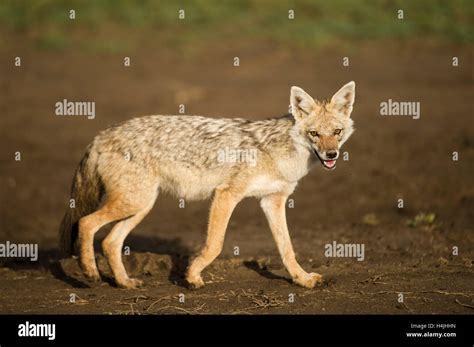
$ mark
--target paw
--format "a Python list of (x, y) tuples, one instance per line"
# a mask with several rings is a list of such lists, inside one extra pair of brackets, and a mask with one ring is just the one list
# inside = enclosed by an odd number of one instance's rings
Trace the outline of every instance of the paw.
[(133, 278), (128, 278), (124, 280), (117, 281), (117, 285), (121, 288), (128, 289), (135, 289), (143, 286), (144, 284), (145, 283), (141, 280)]
[(190, 276), (188, 275), (186, 279), (189, 285), (190, 289), (197, 289), (203, 287), (205, 283), (200, 275), (196, 276)]
[(101, 280), (100, 274), (99, 273), (97, 269), (85, 269), (84, 272), (85, 277), (90, 281), (95, 282), (100, 282)]
[(307, 274), (303, 275), (305, 276), (298, 277), (293, 279), (295, 283), (303, 287), (311, 289), (315, 287), (318, 284), (322, 282), (322, 277), (320, 274), (314, 273), (311, 273)]

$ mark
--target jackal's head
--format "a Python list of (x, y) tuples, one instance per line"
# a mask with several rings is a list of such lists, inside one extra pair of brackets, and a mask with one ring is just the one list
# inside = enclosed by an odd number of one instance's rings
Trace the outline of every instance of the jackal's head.
[(339, 156), (339, 151), (343, 143), (349, 138), (353, 131), (353, 122), (350, 117), (353, 107), (355, 95), (355, 83), (352, 81), (343, 86), (339, 91), (334, 94), (330, 101), (319, 101), (315, 100), (301, 88), (294, 86), (291, 89), (291, 94), (290, 98), (292, 113), (295, 119), (295, 128), (309, 147), (320, 160), (325, 168), (333, 170), (336, 166), (336, 161)]

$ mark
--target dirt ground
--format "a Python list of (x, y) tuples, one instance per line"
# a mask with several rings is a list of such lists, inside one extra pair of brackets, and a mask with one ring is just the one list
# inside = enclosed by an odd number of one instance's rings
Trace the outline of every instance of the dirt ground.
[[(215, 43), (193, 52), (160, 45), (145, 47), (131, 53), (102, 53), (73, 49), (66, 51), (34, 51), (25, 44), (12, 42), (11, 49), (0, 54), (1, 166), (0, 242), (39, 243), (40, 260), (3, 259), (0, 268), (0, 313), (127, 314), (223, 313), (228, 314), (440, 313), (473, 314), (474, 305), (474, 215), (473, 164), (474, 160), (473, 83), (472, 46), (445, 46), (415, 43), (406, 44), (390, 42), (324, 49), (314, 52), (255, 41), (226, 48)], [(301, 181), (293, 196), (295, 208), (287, 208), (289, 227), (298, 259), (306, 270), (323, 274), (326, 282), (312, 291), (292, 285), (281, 261), (257, 200), (244, 200), (232, 216), (222, 255), (202, 274), (207, 285), (196, 291), (186, 289), (182, 276), (189, 256), (198, 250), (204, 239), (209, 202), (189, 202), (181, 209), (176, 198), (160, 196), (153, 210), (124, 243), (132, 252), (124, 257), (129, 274), (145, 280), (145, 287), (137, 290), (116, 289), (100, 250), (100, 241), (106, 233), (102, 230), (97, 237), (98, 262), (105, 279), (104, 283), (88, 283), (82, 275), (75, 259), (58, 260), (56, 248), (58, 225), (67, 206), (72, 176), (87, 144), (100, 129), (135, 116), (149, 114), (177, 114), (179, 104), (185, 104), (187, 114), (258, 119), (287, 113), (290, 85), (299, 85), (316, 97), (327, 98), (349, 80), (356, 80), (356, 102), (353, 113), (357, 130), (343, 148), (349, 153), (349, 161), (340, 161), (334, 173), (318, 167)], [(53, 104), (64, 99), (96, 102), (96, 118), (55, 116)], [(415, 120), (405, 116), (384, 117), (379, 114), (380, 101), (421, 101), (421, 119)], [(365, 259), (324, 257), (324, 245), (331, 242), (365, 244)], [(435, 221), (408, 225), (420, 212), (436, 214)], [(22, 56), (22, 67), (13, 67), (13, 57)], [(131, 67), (123, 67), (123, 56), (131, 56)], [(341, 65), (344, 55), (350, 58), (350, 67)], [(452, 67), (452, 56), (459, 57), (460, 66)], [(240, 57), (240, 67), (233, 67), (233, 57)], [(404, 199), (404, 209), (396, 207), (399, 198)], [(452, 161), (452, 152), (459, 152), (459, 161)], [(13, 160), (16, 151), (21, 151), (21, 161)], [(459, 249), (458, 255), (453, 255), (453, 246)], [(233, 254), (236, 246), (241, 254)]]

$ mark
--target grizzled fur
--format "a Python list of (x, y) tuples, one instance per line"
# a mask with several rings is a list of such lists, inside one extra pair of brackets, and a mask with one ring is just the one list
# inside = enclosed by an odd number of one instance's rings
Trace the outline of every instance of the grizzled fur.
[[(218, 160), (219, 151), (226, 149), (257, 150), (257, 160), (263, 164), (265, 160), (277, 160), (291, 156), (296, 149), (291, 138), (291, 130), (295, 122), (291, 116), (259, 121), (252, 121), (244, 119), (216, 119), (197, 116), (146, 116), (131, 120), (101, 132), (94, 141), (90, 150), (102, 153), (98, 165), (99, 175), (110, 175), (109, 182), (113, 185), (131, 170), (140, 170), (141, 178), (155, 180), (162, 190), (172, 193), (178, 197), (188, 200), (202, 200), (210, 197), (216, 187), (231, 184), (243, 168), (257, 172), (259, 168), (252, 168), (245, 162), (222, 162)], [(117, 164), (112, 173), (108, 172), (111, 161)]]
[[(128, 278), (120, 258), (124, 239), (152, 208), (159, 191), (164, 191), (187, 200), (207, 199), (214, 194), (211, 210), (206, 245), (187, 271), (187, 280), (193, 287), (204, 285), (200, 273), (220, 253), (227, 224), (234, 207), (242, 198), (254, 196), (260, 199), (284, 263), (295, 282), (306, 287), (313, 287), (320, 279), (321, 275), (305, 273), (296, 261), (287, 230), (284, 208), (286, 199), (294, 190), (299, 179), (306, 175), (312, 166), (320, 162), (328, 169), (334, 169), (340, 146), (349, 138), (353, 130), (350, 116), (355, 94), (355, 86), (352, 81), (342, 88), (327, 102), (316, 101), (299, 87), (292, 87), (290, 98), (292, 114), (277, 118), (255, 121), (243, 119), (216, 119), (197, 116), (147, 116), (133, 119), (100, 132), (89, 146), (76, 172), (71, 195), (76, 201), (76, 209), (68, 209), (61, 226), (61, 247), (66, 255), (72, 254), (77, 237), (83, 267), (86, 275), (94, 279), (100, 278), (95, 262), (93, 248), (93, 236), (102, 226), (119, 220), (103, 243), (104, 250), (117, 282), (121, 287), (136, 287), (141, 281)], [(219, 154), (226, 150), (236, 150), (255, 154), (255, 162), (219, 160)]]

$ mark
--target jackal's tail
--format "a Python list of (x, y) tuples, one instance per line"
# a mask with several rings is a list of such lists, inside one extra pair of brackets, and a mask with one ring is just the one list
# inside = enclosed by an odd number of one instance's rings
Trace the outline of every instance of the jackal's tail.
[(69, 205), (60, 225), (60, 239), (59, 243), (60, 253), (65, 257), (75, 254), (75, 243), (78, 236), (78, 223), (81, 218), (93, 212), (98, 208), (103, 192), (103, 185), (97, 170), (97, 156), (90, 146), (89, 146), (77, 169), (73, 180)]

